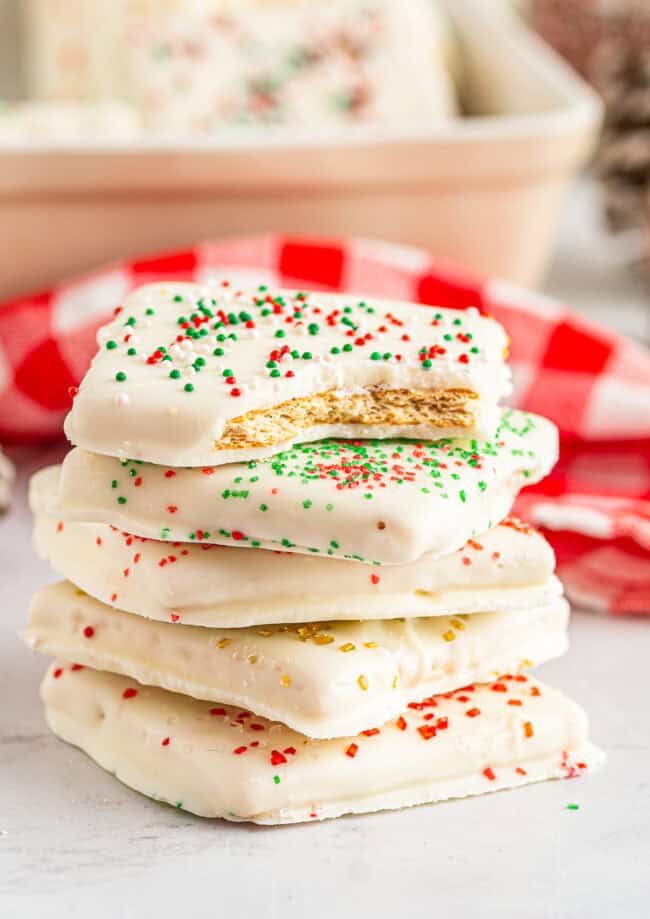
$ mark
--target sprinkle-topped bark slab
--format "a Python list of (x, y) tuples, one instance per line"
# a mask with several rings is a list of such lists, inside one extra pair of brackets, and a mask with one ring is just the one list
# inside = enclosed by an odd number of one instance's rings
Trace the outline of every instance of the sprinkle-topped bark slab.
[[(222, 630), (155, 622), (113, 609), (82, 593), (69, 582), (60, 582), (37, 593), (31, 606), (29, 626), (22, 636), (37, 651), (134, 678), (143, 684), (156, 686), (197, 698), (238, 705), (316, 738), (344, 736), (376, 727), (399, 715), (413, 698), (454, 690), (469, 683), (493, 680), (501, 672), (517, 672), (563, 654), (567, 647), (568, 604), (561, 597), (547, 607), (519, 611), (405, 620), (315, 623)], [(494, 692), (507, 692), (507, 684), (495, 681), (491, 687)]]
[(49, 726), (60, 738), (78, 746), (127, 785), (158, 800), (203, 816), (268, 824), (292, 823), (413, 805), (478, 794), (546, 779), (579, 776), (602, 763), (603, 755), (588, 742), (586, 716), (576, 704), (554, 690), (525, 678), (502, 677), (507, 692), (494, 692), (489, 684), (470, 686), (453, 693), (416, 702), (393, 721), (358, 736), (329, 740), (310, 740), (303, 735), (242, 710), (142, 686), (133, 680), (67, 663), (55, 663), (41, 686)]
[(49, 516), (44, 510), (58, 491), (59, 467), (49, 467), (33, 476), (29, 499), (35, 515), (34, 546), (41, 557), (49, 561), (56, 571), (94, 597), (114, 607), (157, 620), (205, 626), (233, 627), (323, 620), (379, 619), (527, 609), (547, 604), (562, 594), (561, 584), (553, 574), (555, 561), (551, 547), (536, 530), (512, 517), (450, 555), (436, 560), (428, 555), (411, 564), (378, 567), (285, 552), (249, 551), (203, 543), (171, 543), (134, 536), (105, 524), (74, 523)]
[(99, 351), (76, 396), (64, 430), (72, 443), (97, 453), (178, 466), (214, 465), (275, 454), (295, 443), (313, 441), (329, 436), (379, 438), (401, 437), (428, 438), (468, 433), (491, 437), (498, 421), (497, 401), (509, 392), (509, 372), (503, 361), (508, 341), (501, 326), (472, 310), (460, 311), (340, 295), (259, 289), (240, 291), (229, 286), (209, 287), (184, 283), (148, 285), (134, 292), (98, 336)]
[(226, 466), (180, 469), (102, 456), (77, 449), (70, 452), (62, 465), (59, 496), (51, 511), (64, 519), (111, 524), (136, 535), (166, 540), (211, 543), (248, 548), (265, 548), (390, 564), (405, 564), (418, 559), (427, 552), (439, 557), (461, 548), (468, 539), (491, 528), (506, 516), (519, 489), (547, 475), (557, 456), (557, 430), (549, 421), (527, 413), (506, 411), (493, 440), (445, 440), (421, 443), (410, 441), (327, 441), (299, 446), (270, 458)]

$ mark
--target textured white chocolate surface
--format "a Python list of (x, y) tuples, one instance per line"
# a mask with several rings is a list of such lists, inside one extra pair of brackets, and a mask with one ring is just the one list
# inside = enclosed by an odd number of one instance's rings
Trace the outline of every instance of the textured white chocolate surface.
[(450, 555), (436, 559), (426, 555), (412, 564), (377, 567), (285, 552), (255, 551), (207, 544), (171, 543), (134, 536), (105, 524), (65, 522), (44, 512), (58, 488), (58, 467), (49, 467), (35, 474), (30, 485), (30, 504), (35, 515), (34, 542), (37, 553), (51, 564), (56, 571), (94, 597), (114, 607), (154, 619), (195, 625), (229, 627), (323, 620), (378, 619), (526, 609), (547, 604), (560, 595), (563, 589), (553, 573), (555, 561), (551, 546), (532, 528), (512, 517)]
[[(71, 442), (93, 452), (179, 466), (218, 464), (274, 454), (296, 443), (327, 437), (435, 437), (470, 432), (491, 437), (498, 419), (497, 403), (510, 389), (509, 371), (504, 363), (505, 331), (493, 320), (481, 317), (476, 310), (451, 310), (342, 295), (210, 287), (184, 283), (150, 284), (132, 293), (115, 319), (98, 332), (99, 350), (79, 390), (64, 428)], [(441, 429), (432, 424), (372, 425), (365, 423), (321, 424), (298, 431), (273, 445), (215, 449), (229, 422), (253, 411), (267, 410), (291, 400), (329, 393), (347, 397), (374, 388), (436, 392), (460, 389), (477, 395), (471, 402), (474, 425)]]
[(558, 692), (521, 675), (500, 680), (507, 690), (494, 692), (489, 683), (415, 703), (397, 719), (363, 735), (332, 740), (310, 740), (280, 724), (269, 722), (244, 711), (142, 686), (133, 680), (65, 663), (55, 663), (46, 675), (41, 691), (49, 726), (59, 737), (78, 746), (127, 785), (151, 797), (203, 816), (276, 825), (414, 805), (509, 788), (544, 779), (581, 775), (602, 762), (603, 755), (588, 742), (586, 717), (581, 708)]
[(467, 540), (497, 524), (507, 515), (520, 488), (544, 478), (557, 458), (557, 431), (552, 423), (538, 416), (510, 410), (503, 414), (498, 431), (492, 441), (452, 440), (419, 443), (411, 441), (330, 441), (294, 447), (291, 451), (263, 460), (199, 469), (179, 469), (112, 458), (75, 449), (68, 454), (62, 466), (59, 495), (48, 510), (65, 520), (107, 523), (137, 535), (167, 540), (277, 549), (384, 564), (405, 564), (419, 559), (425, 552), (437, 557), (459, 550)]
[(82, 593), (68, 582), (61, 582), (38, 592), (33, 599), (28, 628), (22, 635), (30, 646), (39, 652), (134, 678), (140, 682), (201, 699), (238, 705), (315, 738), (341, 737), (378, 726), (403, 712), (411, 699), (454, 690), (470, 683), (493, 680), (502, 672), (517, 672), (563, 654), (567, 648), (568, 605), (562, 597), (545, 607), (528, 610), (423, 619), (301, 624), (225, 630), (156, 622), (111, 608)]
[(450, 40), (444, 16), (430, 0), (330, 0), (326, 4), (305, 0), (215, 0), (209, 2), (167, 1), (162, 16), (159, 1), (148, 11), (140, 1), (125, 19), (132, 26), (125, 50), (131, 93), (148, 127), (166, 134), (220, 134), (228, 130), (249, 130), (260, 124), (268, 131), (281, 126), (310, 129), (314, 132), (360, 124), (405, 125), (435, 123), (455, 112), (453, 85), (445, 66)]

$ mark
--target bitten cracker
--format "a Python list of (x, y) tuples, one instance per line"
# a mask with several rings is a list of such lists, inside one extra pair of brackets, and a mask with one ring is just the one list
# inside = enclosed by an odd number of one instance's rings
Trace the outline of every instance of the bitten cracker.
[(329, 437), (422, 438), (468, 434), (491, 437), (498, 421), (497, 402), (510, 391), (510, 374), (504, 362), (507, 340), (502, 326), (472, 310), (450, 310), (352, 296), (260, 289), (252, 290), (174, 283), (147, 285), (133, 293), (98, 335), (99, 351), (83, 381), (64, 427), (71, 442), (92, 452), (178, 466), (214, 465), (275, 454), (295, 444)]

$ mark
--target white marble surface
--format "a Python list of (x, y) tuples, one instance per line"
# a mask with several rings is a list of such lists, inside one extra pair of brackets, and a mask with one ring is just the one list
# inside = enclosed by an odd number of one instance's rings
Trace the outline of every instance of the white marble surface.
[[(593, 738), (608, 751), (608, 767), (594, 776), (409, 811), (275, 829), (203, 821), (155, 803), (123, 787), (84, 756), (48, 735), (36, 690), (45, 660), (31, 656), (17, 637), (32, 590), (53, 576), (32, 554), (24, 488), (28, 471), (57, 457), (43, 454), (24, 458), (12, 512), (0, 520), (0, 578), (5, 603), (0, 625), (0, 918), (5, 919), (57, 919), (82, 916), (98, 919), (194, 917), (302, 917), (421, 917), (503, 919), (632, 919), (648, 916), (650, 833), (650, 747), (648, 671), (650, 621), (610, 620), (579, 611), (572, 617), (572, 649), (566, 658), (541, 668), (540, 676), (577, 698), (591, 714)], [(606, 318), (641, 339), (646, 333), (643, 282), (625, 267), (629, 254), (611, 248), (590, 220), (594, 203), (590, 189), (581, 187), (570, 201), (559, 253), (548, 286), (599, 318)], [(579, 803), (579, 811), (567, 811), (568, 803)]]

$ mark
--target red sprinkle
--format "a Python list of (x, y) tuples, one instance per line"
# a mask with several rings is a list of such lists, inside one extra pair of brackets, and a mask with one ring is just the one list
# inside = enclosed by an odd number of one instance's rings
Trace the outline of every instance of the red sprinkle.
[(373, 585), (377, 585), (380, 581), (380, 577), (376, 574), (372, 574), (370, 577), (371, 582)]
[(83, 631), (83, 635), (87, 638), (92, 638), (95, 633), (94, 630), (95, 629), (91, 626), (86, 626)]
[(407, 723), (403, 716), (401, 716), (396, 720), (396, 725), (399, 729), (403, 731), (407, 729)]
[(276, 766), (282, 764), (286, 764), (287, 760), (285, 755), (279, 751), (273, 750), (270, 757), (270, 761), (271, 765)]
[(63, 672), (62, 668), (58, 668), (54, 670), (53, 674), (54, 678), (58, 679), (62, 676)]
[(489, 780), (491, 781), (495, 780), (495, 775), (491, 767), (488, 767), (484, 769), (482, 774)]
[(348, 757), (353, 758), (355, 757), (358, 751), (358, 745), (352, 742), (347, 748), (345, 752)]
[(125, 689), (122, 696), (125, 700), (133, 698), (138, 695), (138, 691), (134, 688), (130, 687)]
[(240, 755), (247, 751), (247, 747), (245, 746), (239, 746), (233, 750), (233, 754), (238, 755)]
[(223, 708), (212, 708), (209, 713), (213, 716), (224, 716), (227, 714), (225, 709)]
[(170, 742), (170, 738), (168, 736), (161, 741), (161, 745), (164, 746), (168, 746)]
[(430, 724), (426, 724), (416, 728), (424, 740), (428, 740), (436, 736), (437, 729), (434, 725)]

